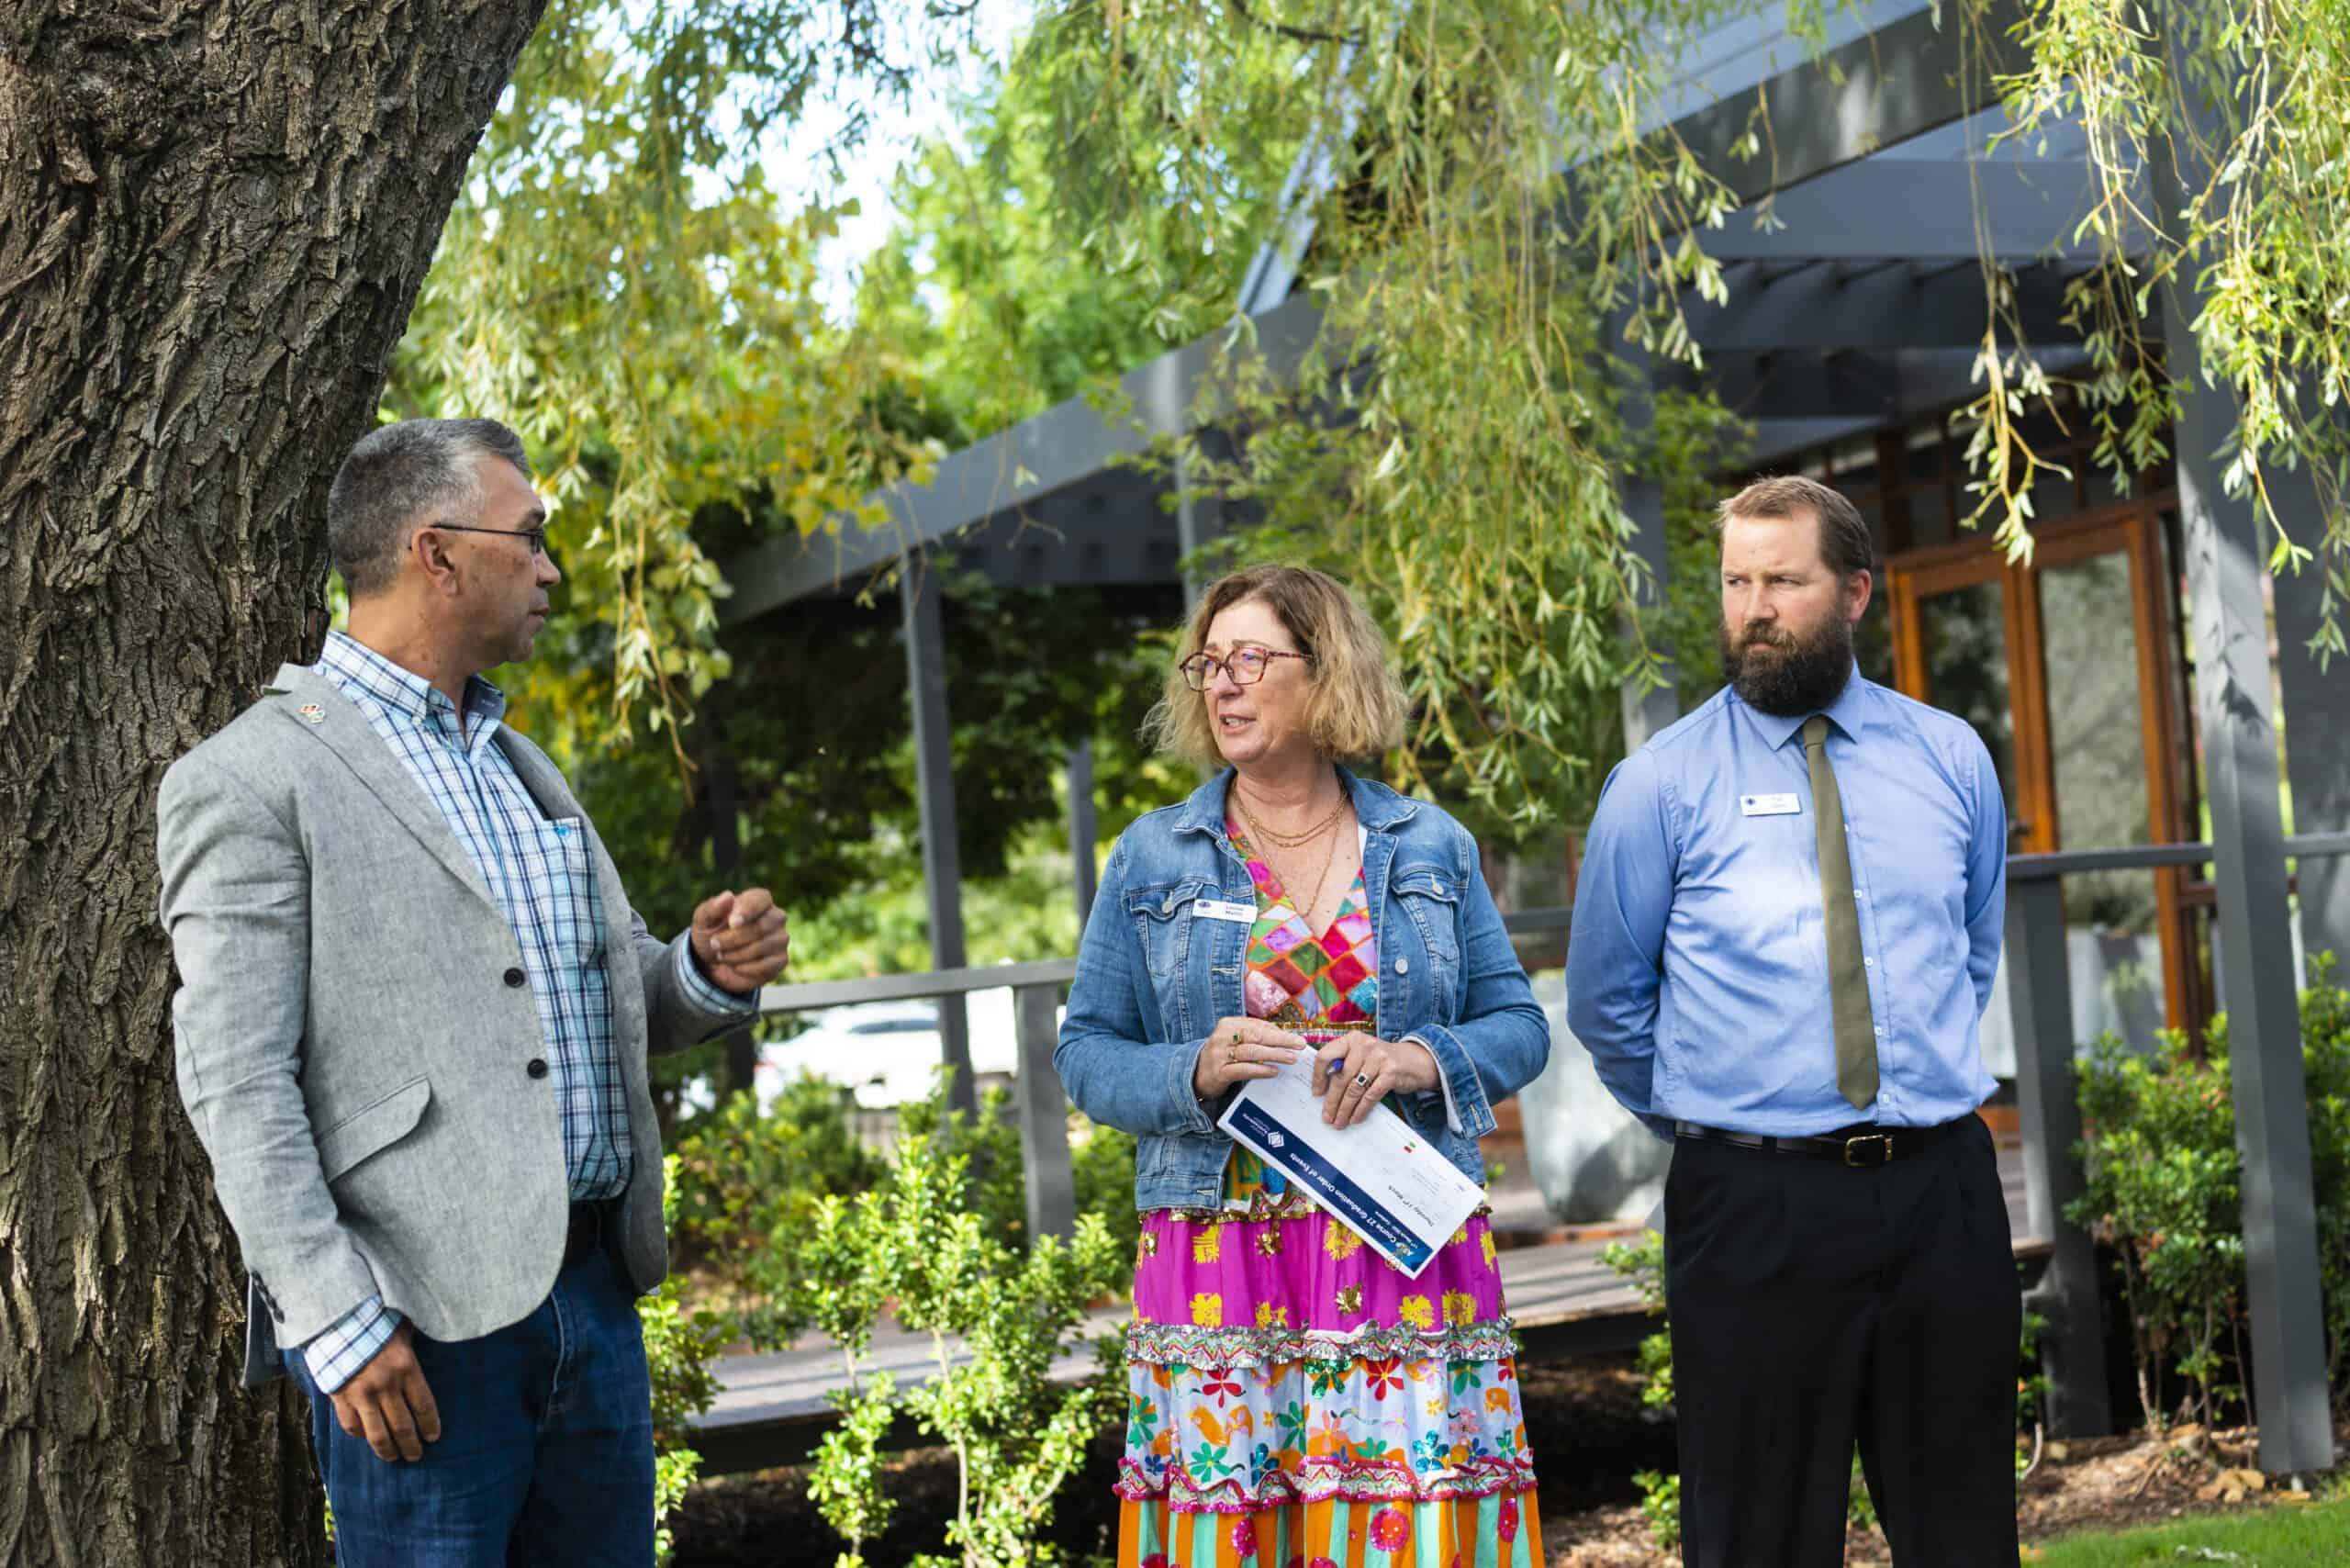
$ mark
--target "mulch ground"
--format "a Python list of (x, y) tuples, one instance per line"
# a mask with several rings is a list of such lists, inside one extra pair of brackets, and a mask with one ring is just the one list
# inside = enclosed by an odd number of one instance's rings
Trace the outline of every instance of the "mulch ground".
[[(1631, 1477), (1640, 1470), (1673, 1468), (1675, 1436), (1670, 1415), (1642, 1406), (1634, 1360), (1628, 1355), (1521, 1367), (1529, 1438), (1540, 1465), (1545, 1556), (1552, 1568), (1673, 1568), (1678, 1559), (1655, 1549)], [(2022, 1535), (2029, 1543), (2088, 1529), (2117, 1530), (2201, 1512), (2277, 1505), (2272, 1489), (2253, 1492), (2251, 1433), (2240, 1430), (2210, 1434), (2181, 1428), (2162, 1445), (2132, 1436), (2049, 1445), (2019, 1493)], [(778, 1563), (830, 1562), (842, 1546), (807, 1496), (803, 1472), (782, 1470), (707, 1482), (693, 1490), (674, 1519), (677, 1568), (769, 1568)], [(901, 1504), (888, 1534), (867, 1548), (867, 1562), (885, 1568), (941, 1549), (943, 1525), (955, 1507), (957, 1477), (951, 1452), (933, 1449), (906, 1455), (894, 1465), (886, 1488)], [(1068, 1560), (1079, 1563), (1114, 1549), (1116, 1503), (1110, 1494), (1122, 1434), (1112, 1428), (1091, 1447), (1085, 1470), (1061, 1492), (1053, 1536)], [(1847, 1563), (1890, 1568), (1884, 1540), (1873, 1529), (1855, 1530), (1848, 1544)], [(2350, 1427), (2344, 1428), (2341, 1447), (2350, 1453)]]

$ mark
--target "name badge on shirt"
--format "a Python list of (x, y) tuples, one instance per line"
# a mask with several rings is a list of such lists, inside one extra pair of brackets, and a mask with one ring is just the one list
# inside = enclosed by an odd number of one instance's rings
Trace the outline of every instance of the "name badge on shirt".
[(1740, 801), (1742, 814), (1748, 817), (1800, 814), (1800, 801), (1796, 793), (1742, 794)]
[(1252, 903), (1222, 901), (1202, 898), (1193, 903), (1193, 917), (1253, 924), (1257, 917), (1257, 910)]

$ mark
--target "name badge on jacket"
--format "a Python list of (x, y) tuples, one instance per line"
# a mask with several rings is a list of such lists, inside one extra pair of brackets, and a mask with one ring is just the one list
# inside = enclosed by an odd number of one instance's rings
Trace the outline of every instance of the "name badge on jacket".
[(1258, 916), (1254, 904), (1200, 898), (1192, 905), (1195, 918), (1216, 920), (1252, 924)]
[(1741, 795), (1740, 801), (1742, 814), (1749, 817), (1796, 814), (1800, 814), (1800, 798), (1793, 792)]

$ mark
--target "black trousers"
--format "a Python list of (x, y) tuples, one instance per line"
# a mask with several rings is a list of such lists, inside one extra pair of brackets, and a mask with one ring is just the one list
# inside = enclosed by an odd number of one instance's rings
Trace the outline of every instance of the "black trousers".
[(1915, 1156), (1871, 1169), (1690, 1137), (1677, 1140), (1666, 1188), (1666, 1273), (1680, 1447), (1684, 1562), (1690, 1568), (1816, 1568), (1841, 1563), (1852, 1460), (1856, 1445), (1896, 1568), (2012, 1568), (2019, 1556), (2013, 1461), (2020, 1302), (2009, 1222), (1988, 1129), (1974, 1124)]

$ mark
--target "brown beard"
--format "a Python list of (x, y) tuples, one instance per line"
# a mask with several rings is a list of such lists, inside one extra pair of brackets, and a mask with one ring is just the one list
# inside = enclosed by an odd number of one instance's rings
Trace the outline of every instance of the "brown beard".
[[(1734, 641), (1726, 621), (1718, 631), (1723, 675), (1742, 700), (1762, 712), (1780, 717), (1806, 716), (1832, 705), (1849, 679), (1854, 657), (1852, 623), (1845, 614), (1846, 596), (1840, 590), (1834, 612), (1811, 633), (1797, 639), (1775, 625), (1751, 626), (1743, 641)], [(1769, 651), (1756, 655), (1755, 649), (1767, 645)]]

